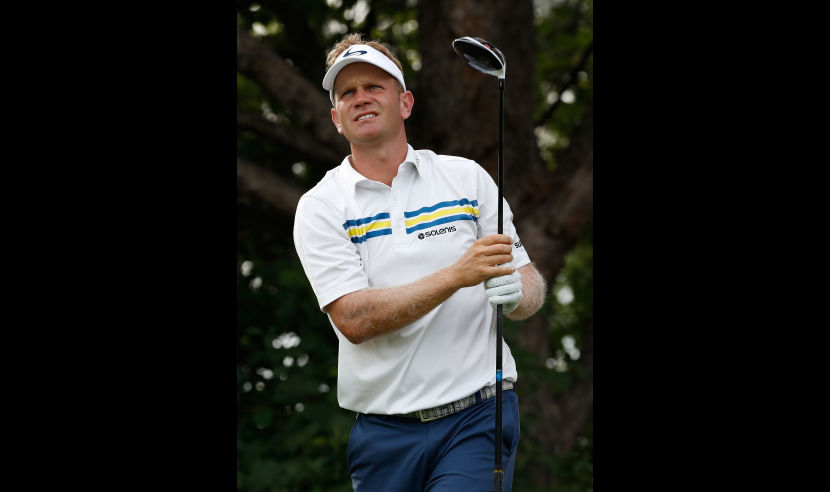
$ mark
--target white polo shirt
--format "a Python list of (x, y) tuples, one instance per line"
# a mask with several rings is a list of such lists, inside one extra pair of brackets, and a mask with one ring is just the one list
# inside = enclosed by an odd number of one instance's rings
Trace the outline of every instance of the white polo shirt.
[[(497, 232), (497, 185), (478, 163), (461, 157), (438, 155), (428, 150), (414, 150), (409, 144), (406, 159), (400, 166), (391, 186), (368, 179), (354, 170), (347, 157), (298, 201), (293, 232), (296, 249), (321, 308), (344, 295), (365, 288), (382, 288), (409, 284), (457, 261), (477, 239)], [(495, 381), (495, 311), (489, 303), (482, 284), (457, 290), (451, 297), (418, 320), (396, 331), (356, 344), (350, 343), (332, 322), (339, 344), (337, 396), (341, 407), (361, 413), (393, 414), (406, 413), (456, 401)], [(531, 263), (513, 226), (511, 211), (505, 200), (503, 212), (505, 234), (514, 238), (512, 265), (519, 267)], [(507, 343), (503, 344), (503, 379), (517, 381), (517, 370)]]

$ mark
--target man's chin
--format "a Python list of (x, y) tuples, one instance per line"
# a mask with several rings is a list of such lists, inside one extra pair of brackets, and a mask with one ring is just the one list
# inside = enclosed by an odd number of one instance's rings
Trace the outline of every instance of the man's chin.
[(352, 143), (371, 143), (375, 142), (379, 140), (381, 136), (381, 132), (377, 131), (359, 131), (351, 134), (347, 139)]

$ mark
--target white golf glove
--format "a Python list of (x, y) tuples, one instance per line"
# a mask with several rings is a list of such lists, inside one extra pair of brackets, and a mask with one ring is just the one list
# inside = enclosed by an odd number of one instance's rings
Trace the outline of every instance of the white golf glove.
[(521, 275), (518, 270), (509, 275), (493, 277), (485, 281), (485, 293), (489, 298), (490, 304), (494, 306), (503, 305), (503, 314), (509, 313), (516, 309), (522, 298), (522, 290)]

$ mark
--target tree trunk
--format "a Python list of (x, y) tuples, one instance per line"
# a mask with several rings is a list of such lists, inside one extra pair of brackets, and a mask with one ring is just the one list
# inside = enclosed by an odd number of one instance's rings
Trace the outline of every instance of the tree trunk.
[[(476, 71), (460, 60), (451, 47), (451, 40), (466, 35), (483, 37), (500, 49), (507, 60), (504, 101), (504, 194), (514, 212), (514, 223), (531, 258), (550, 284), (562, 268), (564, 257), (592, 222), (593, 184), (593, 139), (592, 106), (588, 104), (582, 123), (572, 136), (569, 150), (557, 156), (558, 166), (556, 172), (548, 172), (537, 147), (533, 119), (533, 101), (536, 48), (532, 1), (505, 2), (494, 0), (457, 1), (421, 0), (419, 14), (419, 44), (423, 64), (414, 89), (415, 106), (408, 134), (414, 148), (429, 148), (437, 153), (463, 156), (475, 160), (497, 179), (499, 90), (497, 79)], [(589, 380), (576, 382), (567, 393), (556, 398), (548, 391), (521, 393), (523, 411), (534, 415), (532, 427), (523, 426), (522, 438), (532, 440), (536, 448), (560, 457), (570, 450), (592, 407), (593, 387)], [(542, 316), (535, 316), (522, 323), (520, 345), (535, 355), (540, 366), (551, 356), (548, 323)], [(536, 484), (551, 484), (556, 481), (548, 468), (532, 459), (526, 471)], [(590, 326), (580, 363), (590, 370), (592, 363)], [(531, 370), (524, 376), (529, 387), (538, 387)]]

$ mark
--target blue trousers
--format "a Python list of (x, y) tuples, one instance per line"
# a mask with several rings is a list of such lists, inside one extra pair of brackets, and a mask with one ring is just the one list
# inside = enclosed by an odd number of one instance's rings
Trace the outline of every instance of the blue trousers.
[[(347, 450), (347, 460), (355, 492), (488, 492), (493, 490), (495, 453), (495, 396), (482, 401), (477, 394), (477, 403), (461, 411), (439, 419), (426, 422), (404, 417), (358, 414), (349, 439)], [(519, 439), (519, 420), (517, 396), (513, 390), (504, 390), (503, 395), (503, 429), (502, 458), (505, 492), (511, 491), (516, 451)]]

